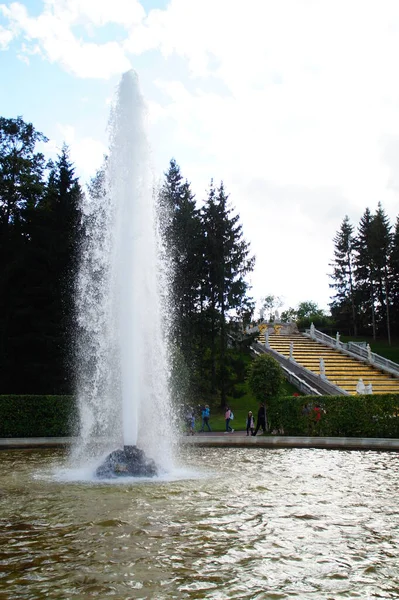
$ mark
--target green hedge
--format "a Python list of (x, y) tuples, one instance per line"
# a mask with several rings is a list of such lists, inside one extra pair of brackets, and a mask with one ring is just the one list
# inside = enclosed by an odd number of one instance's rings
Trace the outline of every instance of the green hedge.
[[(399, 394), (385, 394), (383, 395), (328, 396), (312, 397), (308, 396), (296, 397), (287, 397), (271, 400), (268, 404), (268, 415), (271, 431), (276, 430), (287, 435), (314, 435), (344, 437), (366, 437), (399, 438)], [(302, 412), (306, 402), (311, 406), (319, 404), (322, 409), (322, 416), (319, 422), (315, 420), (313, 410), (307, 415)]]
[(51, 437), (76, 435), (78, 421), (76, 403), (73, 397), (67, 396), (9, 395), (11, 396), (0, 396), (0, 438), (15, 437)]
[[(399, 394), (386, 394), (384, 395), (328, 396), (311, 397), (307, 396), (292, 396), (269, 400), (267, 404), (268, 417), (271, 430), (275, 430), (285, 435), (314, 435), (346, 437), (366, 437), (399, 438)], [(78, 413), (75, 400), (72, 396), (49, 396), (26, 395), (22, 396), (0, 396), (0, 437), (52, 437), (78, 435)], [(314, 419), (311, 411), (308, 416), (303, 414), (303, 408), (306, 403), (314, 406), (317, 402), (323, 409), (321, 420), (317, 423)]]

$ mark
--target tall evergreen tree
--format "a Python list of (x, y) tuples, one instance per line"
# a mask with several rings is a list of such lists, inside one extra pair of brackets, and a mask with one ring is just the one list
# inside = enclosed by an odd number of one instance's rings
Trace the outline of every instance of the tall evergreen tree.
[(354, 228), (350, 221), (347, 214), (342, 221), (340, 229), (336, 234), (333, 240), (334, 244), (334, 257), (333, 262), (329, 265), (334, 269), (330, 276), (334, 282), (330, 284), (331, 288), (335, 289), (335, 294), (330, 305), (332, 314), (338, 326), (342, 329), (352, 329), (355, 336), (357, 336), (357, 324), (355, 295), (354, 264)]
[(371, 325), (373, 338), (376, 339), (376, 289), (374, 264), (372, 258), (372, 235), (373, 217), (370, 211), (367, 207), (360, 221), (354, 245), (355, 252), (354, 269), (357, 284), (358, 300), (358, 309), (362, 322), (363, 328), (366, 329)]
[[(205, 253), (204, 260), (207, 284), (207, 289), (211, 312), (213, 339), (215, 341), (218, 330), (220, 334), (220, 378), (221, 406), (225, 406), (226, 398), (226, 352), (227, 342), (226, 317), (230, 311), (240, 309), (246, 300), (249, 287), (245, 277), (253, 269), (255, 258), (250, 255), (250, 246), (243, 237), (242, 226), (239, 221), (239, 217), (228, 204), (228, 198), (222, 182), (216, 191), (211, 181), (208, 198), (202, 212), (205, 237)], [(216, 349), (213, 341), (211, 350), (212, 372), (212, 389), (216, 390)]]
[(389, 260), (389, 268), (391, 284), (390, 291), (390, 301), (392, 309), (392, 321), (396, 337), (399, 335), (399, 216), (397, 216), (395, 224), (392, 239), (392, 245)]
[(378, 317), (381, 324), (385, 321), (389, 346), (391, 342), (390, 317), (390, 286), (389, 257), (391, 252), (392, 240), (391, 226), (388, 218), (380, 203), (378, 203), (378, 208), (372, 220), (370, 242), (370, 251), (372, 266), (372, 271), (375, 281), (376, 295), (378, 302)]
[(47, 271), (46, 309), (48, 327), (53, 333), (46, 346), (47, 364), (53, 364), (53, 387), (60, 392), (70, 392), (72, 374), (69, 368), (73, 328), (74, 294), (74, 280), (77, 263), (77, 257), (80, 235), (80, 224), (81, 220), (80, 207), (82, 191), (69, 156), (69, 148), (64, 144), (55, 164), (49, 173), (46, 195), (44, 199), (40, 218), (42, 230), (36, 238), (36, 248), (46, 257)]
[[(200, 307), (202, 256), (202, 238), (201, 223), (194, 196), (189, 183), (184, 181), (176, 161), (172, 159), (159, 195), (160, 219), (160, 228), (170, 269), (172, 323), (170, 332), (174, 345), (179, 347), (179, 352), (175, 354), (176, 360), (175, 370), (179, 372), (190, 372), (191, 378), (195, 379), (198, 354), (198, 312)], [(184, 359), (185, 365), (179, 364)]]

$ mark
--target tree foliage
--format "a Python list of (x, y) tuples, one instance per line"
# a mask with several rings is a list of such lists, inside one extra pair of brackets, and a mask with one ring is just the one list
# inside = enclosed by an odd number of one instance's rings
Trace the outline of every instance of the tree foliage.
[[(54, 162), (48, 161), (37, 146), (47, 141), (46, 137), (20, 117), (13, 119), (0, 118), (0, 386), (2, 393), (67, 394), (73, 389), (73, 376), (69, 368), (69, 358), (74, 330), (74, 281), (77, 253), (82, 240), (80, 207), (82, 191), (65, 145)], [(162, 248), (170, 268), (170, 311), (172, 315), (170, 333), (172, 368), (171, 381), (180, 398), (190, 396), (190, 401), (220, 394), (222, 404), (237, 381), (244, 377), (244, 370), (235, 341), (239, 319), (250, 319), (254, 308), (246, 277), (254, 265), (249, 244), (245, 241), (239, 215), (232, 209), (223, 182), (217, 188), (211, 183), (209, 194), (200, 208), (188, 181), (184, 179), (175, 160), (171, 161), (159, 194), (159, 228), (162, 239)], [(104, 184), (100, 171), (90, 186), (101, 189)], [(102, 218), (99, 206), (99, 214), (93, 215), (93, 219)]]
[(331, 326), (331, 318), (315, 302), (308, 300), (299, 303), (296, 308), (289, 308), (281, 313), (281, 320), (284, 322), (295, 321), (299, 329), (304, 329), (309, 328), (312, 322), (319, 329), (325, 328)]
[[(178, 343), (180, 347), (178, 372), (190, 372), (191, 389), (202, 395), (214, 395), (220, 392), (220, 404), (225, 405), (227, 392), (234, 379), (232, 353), (229, 347), (229, 332), (234, 325), (233, 318), (251, 311), (251, 300), (248, 294), (249, 286), (245, 276), (253, 269), (254, 259), (250, 254), (249, 244), (245, 241), (239, 218), (230, 205), (223, 183), (216, 189), (212, 181), (203, 208), (198, 209), (189, 183), (184, 181), (176, 161), (172, 159), (159, 195), (160, 225), (166, 256), (171, 269), (172, 324), (171, 331), (172, 344)], [(185, 369), (182, 364), (182, 360), (187, 364)]]
[(332, 280), (330, 287), (335, 291), (330, 305), (333, 318), (341, 331), (354, 334), (372, 334), (375, 339), (377, 335), (386, 335), (390, 343), (391, 333), (399, 334), (398, 295), (398, 242), (398, 221), (392, 232), (392, 226), (380, 202), (374, 215), (367, 207), (360, 219), (356, 234), (347, 216), (343, 220), (341, 227), (334, 238), (334, 258), (330, 265), (332, 269), (330, 276)]
[(255, 398), (260, 402), (267, 402), (268, 399), (279, 396), (282, 390), (284, 378), (281, 366), (273, 357), (266, 354), (262, 354), (254, 359), (250, 367), (248, 380), (249, 386)]
[(16, 120), (0, 118), (0, 301), (0, 388), (5, 393), (63, 393), (71, 390), (70, 377), (67, 370), (72, 312), (72, 277), (78, 237), (80, 189), (65, 145), (55, 164), (46, 161), (43, 154), (35, 150), (38, 142), (46, 142), (46, 137), (19, 116)]

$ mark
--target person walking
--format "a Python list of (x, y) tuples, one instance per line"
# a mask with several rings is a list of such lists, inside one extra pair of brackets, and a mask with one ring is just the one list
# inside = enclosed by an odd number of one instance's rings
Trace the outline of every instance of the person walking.
[(225, 408), (225, 417), (226, 429), (225, 433), (229, 433), (229, 432), (233, 433), (234, 432), (234, 428), (233, 430), (230, 425), (231, 415), (231, 411), (229, 407), (227, 405)]
[(252, 411), (249, 411), (248, 414), (246, 422), (246, 428), (247, 436), (249, 436), (249, 433), (250, 431), (252, 436), (254, 433), (254, 420)]
[(266, 433), (266, 411), (265, 404), (261, 403), (258, 411), (257, 418), (256, 428), (252, 435), (256, 436), (261, 427), (264, 434)]
[(194, 409), (190, 407), (187, 412), (186, 416), (187, 430), (187, 436), (192, 435), (194, 435), (195, 425), (195, 414)]
[(201, 426), (200, 432), (204, 432), (205, 425), (206, 426), (207, 426), (209, 432), (211, 432), (211, 428), (209, 424), (210, 412), (210, 410), (209, 405), (205, 405), (202, 410), (202, 428)]

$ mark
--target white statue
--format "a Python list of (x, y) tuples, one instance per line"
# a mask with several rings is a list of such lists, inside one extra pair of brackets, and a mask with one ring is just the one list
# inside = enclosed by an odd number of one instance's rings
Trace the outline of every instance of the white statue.
[(323, 357), (320, 357), (320, 362), (319, 360), (320, 366), (320, 376), (324, 378), (326, 377), (325, 370), (325, 363)]
[(265, 345), (268, 349), (269, 347), (269, 330), (270, 329), (266, 328), (265, 333)]
[(338, 331), (336, 334), (336, 346), (338, 347), (340, 343), (340, 335)]
[(313, 321), (310, 326), (310, 334), (313, 340), (315, 337), (315, 327), (313, 323)]
[(263, 322), (264, 318), (264, 308), (261, 308), (260, 311), (260, 318)]
[(359, 378), (356, 388), (357, 395), (358, 394), (365, 394), (365, 389), (366, 389), (362, 378)]
[(290, 360), (294, 360), (293, 352), (294, 348), (294, 344), (292, 340), (290, 343)]
[(365, 391), (364, 393), (368, 395), (371, 395), (373, 392), (372, 385), (370, 382), (369, 384), (365, 386)]
[(372, 355), (371, 348), (369, 344), (368, 343), (366, 347), (368, 359), (369, 362), (372, 362)]
[(278, 310), (275, 310), (275, 320), (276, 322), (280, 322), (280, 318)]

